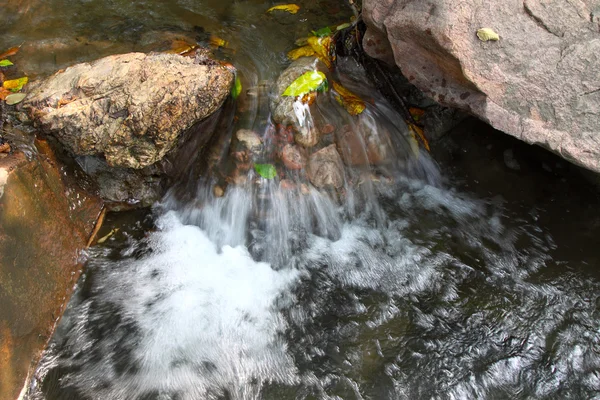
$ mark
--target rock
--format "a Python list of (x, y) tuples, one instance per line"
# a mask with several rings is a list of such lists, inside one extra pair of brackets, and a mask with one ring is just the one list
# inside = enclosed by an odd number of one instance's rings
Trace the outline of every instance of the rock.
[(229, 92), (234, 74), (226, 67), (216, 64), (203, 65), (195, 63), (193, 59), (172, 54), (152, 54), (130, 53), (106, 57), (91, 63), (78, 64), (56, 74), (32, 87), (25, 104), (34, 120), (45, 132), (53, 134), (68, 149), (77, 156), (88, 155), (103, 156), (110, 166), (140, 169), (161, 160), (167, 152), (175, 146), (179, 137), (196, 122), (205, 118), (221, 106)]
[(80, 251), (85, 248), (89, 236), (102, 207), (100, 199), (88, 193), (69, 181), (46, 143), (42, 141), (36, 141), (38, 152), (30, 162), (23, 153), (18, 151), (0, 160), (0, 305), (0, 395), (1, 399), (16, 399), (34, 368), (53, 331), (57, 320), (61, 314), (82, 267), (79, 263)]
[(279, 77), (275, 85), (274, 92), (271, 97), (270, 106), (273, 121), (277, 124), (294, 127), (294, 141), (304, 147), (313, 147), (320, 141), (320, 132), (310, 119), (309, 112), (309, 106), (300, 102), (296, 102), (294, 97), (286, 96), (281, 95), (293, 81), (306, 72), (313, 70), (326, 70), (326, 68), (318, 59), (311, 57), (301, 57), (290, 65)]
[(303, 152), (295, 146), (289, 144), (284, 146), (281, 157), (284, 164), (288, 169), (293, 170), (299, 170), (304, 168), (306, 164), (306, 158)]
[(255, 132), (251, 130), (247, 129), (241, 129), (236, 132), (236, 137), (239, 142), (248, 150), (252, 152), (256, 152), (260, 150), (262, 146), (262, 141), (259, 135)]
[(213, 188), (213, 193), (215, 197), (219, 198), (224, 196), (224, 191), (222, 187), (218, 185), (215, 185)]
[[(583, 167), (600, 172), (600, 34), (596, 3), (590, 0), (574, 2), (563, 0), (544, 2), (537, 0), (512, 1), (499, 3), (463, 2), (459, 4), (449, 0), (392, 0), (388, 1), (364, 0), (363, 16), (368, 28), (363, 44), (371, 56), (385, 60), (391, 60), (384, 47), (391, 49), (395, 61), (409, 81), (441, 104), (470, 112), (496, 128), (527, 142), (540, 145)], [(476, 35), (477, 30), (485, 26), (499, 33), (499, 41), (481, 42)]]
[(312, 154), (309, 159), (307, 171), (309, 179), (314, 186), (318, 188), (332, 187), (338, 189), (344, 185), (344, 169), (342, 160), (336, 149), (336, 146), (332, 144)]
[(337, 147), (346, 165), (354, 166), (377, 165), (389, 161), (389, 151), (393, 147), (391, 141), (388, 131), (383, 126), (379, 126), (371, 117), (361, 114), (358, 120), (358, 124), (352, 125), (344, 125), (338, 134), (337, 141)]

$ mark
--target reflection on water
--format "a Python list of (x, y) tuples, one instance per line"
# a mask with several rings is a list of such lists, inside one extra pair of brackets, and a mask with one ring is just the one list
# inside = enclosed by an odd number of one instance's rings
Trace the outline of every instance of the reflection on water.
[[(70, 63), (117, 52), (158, 48), (162, 41), (181, 36), (203, 43), (212, 33), (230, 42), (218, 55), (236, 64), (244, 86), (235, 117), (224, 112), (215, 132), (220, 139), (206, 158), (209, 169), (200, 182), (180, 182), (154, 211), (154, 227), (141, 236), (130, 233), (134, 224), (128, 223), (104, 245), (90, 250), (86, 270), (38, 370), (28, 396), (32, 399), (495, 399), (511, 398), (593, 399), (600, 390), (600, 279), (594, 265), (581, 266), (598, 260), (591, 242), (579, 241), (577, 251), (566, 251), (583, 233), (597, 238), (598, 225), (568, 222), (568, 237), (552, 222), (564, 207), (552, 205), (554, 193), (531, 188), (541, 176), (520, 162), (521, 174), (499, 168), (477, 139), (455, 144), (441, 171), (423, 150), (416, 148), (401, 117), (363, 81), (364, 72), (350, 60), (339, 60), (338, 71), (326, 73), (366, 99), (368, 108), (359, 118), (349, 117), (330, 94), (320, 94), (305, 117), (321, 129), (329, 123), (336, 128), (305, 156), (333, 144), (344, 160), (338, 190), (317, 190), (304, 170), (287, 170), (280, 157), (289, 134), (272, 121), (269, 104), (275, 80), (289, 63), (284, 56), (295, 40), (313, 29), (347, 20), (351, 12), (333, 1), (302, 2), (299, 15), (266, 15), (264, 1), (29, 1), (27, 11), (12, 0), (0, 6), (6, 33), (0, 40), (0, 48), (26, 42), (16, 64), (31, 74), (47, 74)], [(260, 136), (261, 150), (239, 155), (237, 131), (248, 129)], [(272, 180), (260, 179), (248, 165), (251, 161), (274, 163), (280, 175)], [(566, 208), (578, 193), (556, 196)], [(460, 155), (471, 151), (468, 166), (460, 170)], [(582, 218), (575, 208), (568, 218)]]

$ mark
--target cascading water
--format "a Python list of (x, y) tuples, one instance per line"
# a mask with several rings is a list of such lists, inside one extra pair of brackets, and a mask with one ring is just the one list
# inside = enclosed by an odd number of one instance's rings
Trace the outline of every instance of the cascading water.
[[(153, 227), (141, 235), (124, 232), (89, 251), (85, 271), (37, 371), (28, 396), (37, 400), (102, 399), (381, 399), (592, 398), (600, 391), (599, 320), (597, 298), (600, 282), (572, 273), (548, 277), (543, 274), (556, 243), (530, 216), (516, 218), (496, 200), (481, 200), (451, 188), (425, 150), (420, 149), (399, 114), (364, 81), (364, 71), (350, 59), (339, 59), (337, 70), (326, 74), (365, 100), (366, 110), (358, 116), (351, 116), (336, 102), (334, 92), (319, 93), (311, 106), (297, 100), (288, 116), (309, 136), (314, 128), (320, 132), (319, 145), (301, 148), (286, 124), (276, 124), (272, 102), (281, 92), (274, 80), (282, 68), (282, 62), (241, 49), (238, 59), (252, 61), (238, 66), (246, 89), (234, 118), (232, 102), (227, 104), (219, 119), (212, 121), (215, 139), (206, 156), (206, 172), (199, 181), (179, 182), (153, 211)], [(278, 174), (273, 180), (259, 177), (252, 165), (273, 164)], [(305, 64), (317, 69), (317, 60), (307, 60)]]

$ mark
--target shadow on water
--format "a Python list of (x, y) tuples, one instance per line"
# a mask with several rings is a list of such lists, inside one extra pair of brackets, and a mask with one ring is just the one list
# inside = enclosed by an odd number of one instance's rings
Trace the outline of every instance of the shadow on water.
[[(330, 81), (339, 81), (366, 100), (366, 111), (351, 118), (329, 92), (319, 94), (313, 105), (295, 104), (294, 116), (301, 127), (316, 127), (323, 134), (317, 147), (298, 150), (304, 166), (291, 168), (282, 155), (294, 139), (287, 127), (274, 123), (270, 113), (276, 78), (289, 63), (284, 56), (296, 38), (350, 14), (335, 10), (335, 2), (306, 2), (306, 13), (278, 19), (265, 15), (262, 1), (198, 2), (180, 0), (176, 2), (110, 3), (78, 2), (53, 15), (27, 15), (52, 26), (54, 18), (75, 13), (65, 30), (87, 35), (89, 43), (102, 39), (86, 18), (123, 21), (117, 46), (128, 51), (144, 42), (151, 21), (190, 34), (196, 25), (231, 42), (220, 54), (237, 65), (245, 90), (237, 102), (229, 101), (221, 113), (204, 123), (216, 135), (205, 153), (190, 152), (189, 170), (177, 172), (172, 191), (147, 215), (130, 213), (131, 222), (110, 215), (105, 230), (120, 226), (119, 232), (89, 251), (86, 269), (37, 371), (29, 393), (29, 399), (474, 399), (567, 399), (594, 398), (600, 390), (600, 281), (597, 269), (598, 192), (573, 181), (578, 174), (562, 172), (566, 164), (494, 133), (472, 121), (437, 144), (432, 158), (415, 143), (400, 115), (363, 80), (364, 72), (350, 60), (339, 59), (336, 73), (327, 72)], [(311, 177), (308, 164), (318, 152), (330, 148), (339, 154), (339, 162), (325, 156), (323, 177)], [(278, 173), (274, 179), (260, 178), (251, 163), (273, 163)], [(27, 33), (15, 26), (10, 35), (25, 37)], [(195, 169), (207, 171), (199, 181), (193, 178)], [(48, 34), (41, 26), (31, 36)], [(105, 51), (94, 46), (94, 57)], [(255, 148), (246, 144), (258, 136)], [(253, 133), (240, 137), (241, 129)]]

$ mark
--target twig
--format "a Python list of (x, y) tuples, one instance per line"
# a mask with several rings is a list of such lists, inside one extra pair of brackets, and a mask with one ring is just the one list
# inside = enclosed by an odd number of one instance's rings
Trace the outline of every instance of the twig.
[(93, 242), (98, 233), (102, 226), (105, 217), (106, 211), (106, 207), (103, 206), (103, 208), (96, 222), (96, 223), (87, 243), (86, 248), (89, 248)]

